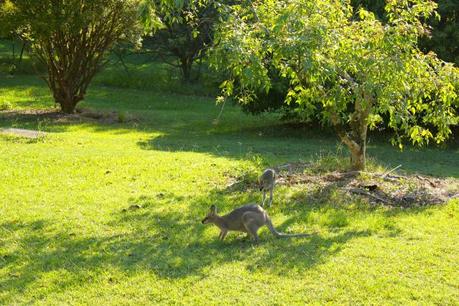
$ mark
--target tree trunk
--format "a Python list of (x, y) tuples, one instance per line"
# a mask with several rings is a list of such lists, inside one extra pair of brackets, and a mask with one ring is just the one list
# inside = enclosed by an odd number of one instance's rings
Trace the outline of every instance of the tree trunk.
[(355, 121), (351, 123), (352, 132), (351, 133), (351, 137), (356, 146), (350, 148), (351, 154), (351, 165), (352, 169), (360, 171), (365, 169), (366, 157), (366, 143), (368, 126), (367, 125), (367, 120), (368, 114), (361, 112), (355, 113)]
[(349, 128), (345, 128), (341, 122), (337, 114), (332, 112), (331, 117), (332, 122), (335, 129), (342, 142), (347, 146), (351, 154), (350, 162), (352, 170), (358, 171), (365, 170), (366, 164), (366, 144), (368, 125), (367, 121), (370, 110), (369, 104), (363, 105), (363, 100), (356, 99), (355, 110), (351, 117), (350, 124), (350, 132), (345, 131)]
[(352, 170), (357, 171), (365, 170), (366, 164), (366, 147), (365, 140), (363, 140), (363, 145), (358, 145), (349, 149), (351, 154), (350, 161)]
[(340, 126), (334, 125), (336, 131), (338, 135), (341, 140), (348, 148), (351, 154), (350, 161), (351, 166), (352, 170), (356, 171), (360, 171), (365, 169), (366, 163), (366, 128), (364, 133), (359, 133), (360, 136), (357, 139), (354, 132), (352, 136), (348, 133), (344, 131), (344, 129)]
[(24, 42), (23, 41), (22, 46), (19, 57), (19, 63), (21, 63), (23, 58), (24, 51), (26, 46), (26, 42)]
[(83, 100), (84, 95), (80, 94), (80, 95), (76, 94), (71, 88), (64, 87), (61, 85), (65, 82), (60, 82), (61, 86), (55, 86), (53, 90), (54, 92), (54, 96), (55, 102), (59, 104), (61, 107), (61, 111), (64, 113), (69, 114), (73, 114), (76, 106), (79, 101)]
[(181, 65), (180, 65), (182, 73), (183, 80), (186, 82), (190, 82), (191, 80), (191, 75), (192, 65), (193, 61), (191, 59), (187, 58), (182, 58), (180, 61)]
[(62, 112), (68, 114), (73, 114), (75, 110), (76, 105), (77, 104), (72, 101), (61, 101), (59, 103), (61, 107)]
[(199, 80), (201, 76), (202, 64), (202, 56), (199, 60), (198, 69), (195, 79), (197, 81)]

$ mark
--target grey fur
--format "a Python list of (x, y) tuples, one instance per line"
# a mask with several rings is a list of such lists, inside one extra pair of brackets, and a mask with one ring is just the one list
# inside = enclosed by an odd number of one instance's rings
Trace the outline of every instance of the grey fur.
[(246, 233), (258, 242), (259, 238), (257, 233), (260, 227), (266, 225), (274, 236), (281, 238), (286, 237), (303, 237), (310, 236), (307, 234), (286, 234), (278, 232), (274, 227), (266, 211), (260, 206), (256, 204), (249, 204), (235, 209), (229, 213), (223, 216), (219, 216), (217, 213), (217, 209), (215, 205), (211, 205), (209, 212), (202, 221), (203, 224), (212, 223), (219, 227), (221, 232), (220, 231), (219, 239), (223, 240), (229, 231), (238, 231)]
[(265, 202), (266, 198), (266, 192), (269, 191), (270, 193), (270, 197), (268, 206), (271, 207), (273, 199), (273, 190), (275, 185), (276, 179), (276, 174), (275, 170), (271, 169), (266, 169), (261, 175), (258, 180), (260, 191), (264, 191), (263, 192), (262, 206), (264, 207)]

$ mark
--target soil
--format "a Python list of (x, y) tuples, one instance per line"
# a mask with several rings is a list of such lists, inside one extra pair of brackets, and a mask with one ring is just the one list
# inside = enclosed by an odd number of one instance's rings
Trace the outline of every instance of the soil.
[[(394, 171), (389, 173), (377, 173), (353, 171), (345, 172), (311, 173), (307, 170), (311, 165), (307, 163), (290, 163), (274, 167), (277, 173), (276, 185), (292, 186), (297, 185), (304, 185), (308, 188), (318, 187), (322, 190), (332, 186), (337, 187), (342, 194), (356, 196), (366, 198), (370, 204), (381, 205), (395, 207), (414, 207), (443, 204), (454, 198), (459, 198), (459, 180), (452, 178), (443, 178), (433, 177), (416, 174), (399, 174)], [(245, 176), (242, 178), (230, 178), (230, 183), (227, 187), (228, 191), (257, 188), (256, 182), (248, 182)]]
[(113, 111), (98, 111), (86, 108), (77, 108), (74, 114), (66, 114), (61, 112), (56, 109), (28, 110), (22, 110), (2, 111), (0, 114), (5, 118), (12, 118), (22, 120), (46, 120), (44, 119), (52, 120), (58, 123), (67, 123), (90, 122), (105, 124), (111, 124), (127, 122), (137, 122), (138, 118), (134, 117), (130, 114), (123, 114)]
[(0, 134), (3, 134), (16, 136), (28, 138), (33, 139), (37, 139), (46, 135), (46, 133), (41, 131), (23, 129), (13, 128), (7, 128), (5, 129), (0, 129)]

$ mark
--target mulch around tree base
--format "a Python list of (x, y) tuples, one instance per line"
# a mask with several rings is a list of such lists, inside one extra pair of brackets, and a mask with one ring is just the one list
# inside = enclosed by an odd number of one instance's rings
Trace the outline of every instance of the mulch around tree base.
[[(336, 189), (351, 201), (353, 197), (360, 197), (365, 199), (371, 204), (392, 207), (418, 207), (422, 206), (443, 204), (454, 198), (459, 198), (459, 180), (452, 178), (443, 178), (433, 177), (416, 174), (405, 175), (390, 173), (378, 173), (351, 171), (349, 172), (330, 172), (326, 173), (312, 174), (305, 170), (311, 165), (307, 163), (290, 163), (274, 167), (277, 173), (276, 185), (282, 186), (303, 186), (308, 190), (321, 190), (324, 192), (332, 188)], [(230, 178), (226, 190), (231, 191), (257, 188), (256, 182), (248, 181), (245, 177), (241, 178)], [(310, 199), (320, 201), (320, 193), (315, 195), (316, 199)]]

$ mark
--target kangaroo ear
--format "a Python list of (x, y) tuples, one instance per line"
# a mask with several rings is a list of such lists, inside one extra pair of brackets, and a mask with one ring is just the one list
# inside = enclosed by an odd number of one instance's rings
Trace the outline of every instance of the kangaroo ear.
[(216, 214), (217, 210), (217, 207), (215, 205), (211, 205), (210, 210), (211, 213)]

